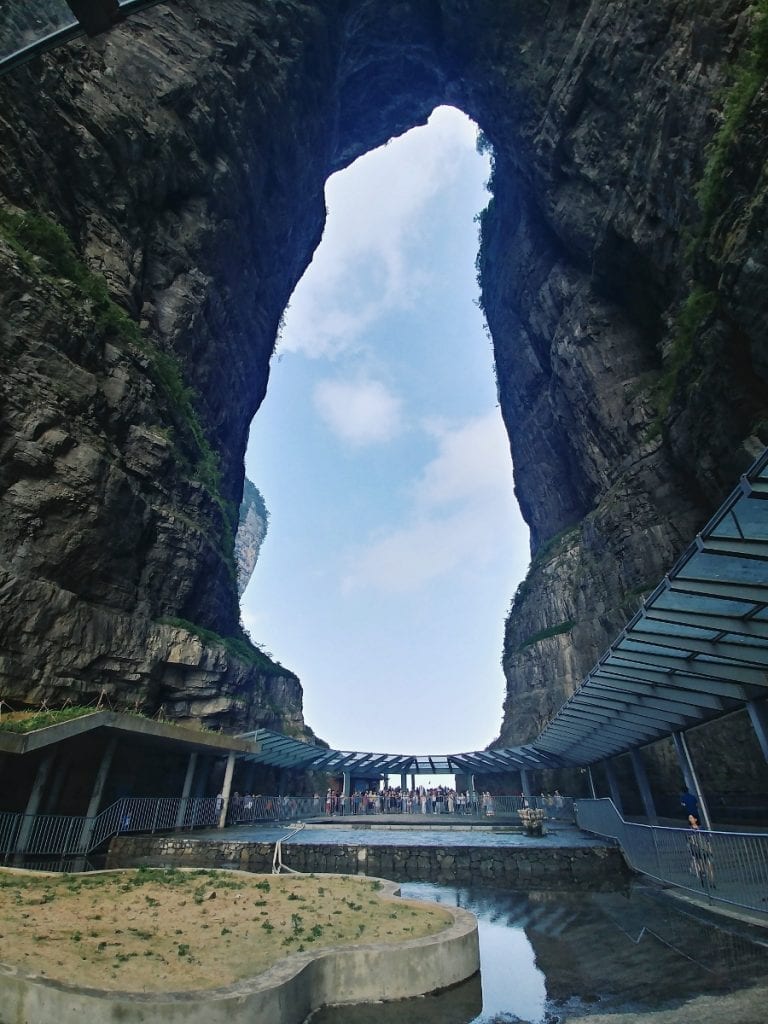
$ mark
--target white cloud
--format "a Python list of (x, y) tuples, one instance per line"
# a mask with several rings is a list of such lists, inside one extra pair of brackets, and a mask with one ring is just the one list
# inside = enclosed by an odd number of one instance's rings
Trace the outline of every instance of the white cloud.
[(442, 107), (434, 112), (427, 127), (417, 128), (384, 147), (363, 156), (340, 176), (331, 176), (325, 189), (329, 215), (322, 246), (292, 297), (280, 346), (283, 352), (300, 352), (311, 357), (331, 357), (354, 348), (364, 332), (387, 310), (408, 308), (417, 298), (426, 272), (409, 261), (411, 243), (419, 237), (420, 223), (431, 201), (451, 186), (465, 160), (478, 161), (474, 150), (475, 130), (473, 123), (456, 109)]
[(502, 549), (514, 548), (513, 558), (520, 562), (521, 575), (527, 563), (527, 532), (514, 499), (508, 441), (498, 412), (494, 410), (485, 416), (471, 420), (454, 429), (432, 424), (429, 428), (438, 441), (438, 453), (426, 467), (413, 488), (413, 503), (408, 520), (398, 528), (374, 537), (366, 546), (347, 555), (349, 569), (342, 581), (342, 588), (347, 594), (366, 587), (394, 593), (416, 590), (458, 568), (477, 569), (500, 557)]
[(347, 380), (337, 378), (321, 380), (314, 389), (314, 403), (319, 415), (336, 436), (349, 445), (357, 447), (390, 441), (403, 430), (402, 402), (379, 381), (362, 378)]

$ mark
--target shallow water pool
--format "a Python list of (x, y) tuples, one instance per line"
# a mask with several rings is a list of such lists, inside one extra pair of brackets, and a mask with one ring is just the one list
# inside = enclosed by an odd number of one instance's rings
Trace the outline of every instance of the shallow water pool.
[(489, 888), (410, 883), (401, 885), (403, 896), (463, 906), (478, 916), (482, 974), (442, 994), (392, 1003), (321, 1009), (308, 1019), (313, 1024), (552, 1024), (588, 1017), (622, 1022), (653, 1021), (690, 1024), (764, 1024), (768, 1019), (766, 992), (762, 990), (768, 966), (768, 931), (728, 924), (705, 911), (685, 906), (657, 889), (633, 883), (625, 892), (508, 892)]

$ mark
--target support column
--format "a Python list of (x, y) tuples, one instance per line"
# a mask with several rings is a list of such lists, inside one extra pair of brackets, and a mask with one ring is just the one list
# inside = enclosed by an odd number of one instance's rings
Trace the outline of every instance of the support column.
[(411, 773), (411, 790), (414, 791), (416, 790), (415, 775), (415, 773)]
[(530, 781), (528, 778), (528, 773), (526, 768), (520, 768), (520, 787), (528, 807), (532, 807), (532, 803), (535, 802), (530, 793)]
[(708, 810), (692, 760), (684, 732), (674, 732), (672, 736), (683, 776), (687, 787), (696, 797), (700, 812), (702, 823), (707, 830), (711, 830), (712, 826)]
[(592, 799), (597, 799), (597, 793), (592, 772), (591, 766), (587, 766), (587, 771), (588, 781)]
[(342, 798), (348, 798), (351, 796), (351, 771), (345, 770), (342, 774)]
[(400, 785), (401, 793), (407, 791), (407, 773), (403, 772), (400, 776)]
[(34, 818), (38, 813), (48, 779), (56, 756), (55, 751), (50, 751), (43, 759), (39, 765), (29, 798), (25, 809), (15, 847), (16, 853), (24, 853), (29, 843), (34, 823)]
[(175, 828), (181, 828), (185, 823), (186, 815), (195, 772), (197, 764), (198, 756), (198, 752), (192, 752), (189, 757), (184, 783), (175, 824)]
[(230, 752), (228, 756), (226, 766), (221, 796), (222, 796), (222, 803), (219, 816), (218, 828), (222, 829), (225, 827), (230, 798), (231, 787), (233, 778), (236, 756), (234, 752)]
[(608, 781), (611, 798), (618, 812), (623, 818), (624, 814), (619, 785), (614, 765), (610, 759), (603, 762)]
[(88, 852), (97, 814), (117, 744), (117, 737), (112, 737), (108, 742), (102, 756), (87, 809), (80, 842), (81, 849), (84, 854)]
[(630, 752), (630, 757), (636, 781), (642, 800), (647, 818), (651, 824), (657, 824), (658, 818), (652, 793), (643, 760), (639, 750), (633, 748)]
[(768, 701), (764, 700), (755, 700), (747, 703), (747, 708), (751, 722), (757, 736), (764, 758), (768, 761)]

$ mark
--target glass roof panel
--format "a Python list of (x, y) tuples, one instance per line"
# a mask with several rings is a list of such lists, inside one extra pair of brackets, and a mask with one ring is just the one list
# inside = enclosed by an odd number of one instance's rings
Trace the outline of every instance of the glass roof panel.
[(721, 555), (698, 552), (682, 567), (678, 574), (680, 579), (699, 579), (711, 581), (726, 581), (749, 584), (767, 583), (768, 565), (761, 560), (736, 557), (731, 555)]
[(742, 617), (747, 613), (749, 606), (742, 601), (738, 601), (701, 595), (689, 594), (665, 589), (649, 606), (655, 609), (686, 612), (690, 611), (716, 615)]
[(709, 627), (701, 627), (671, 623), (663, 623), (645, 618), (640, 618), (629, 633), (630, 636), (639, 633), (651, 635), (657, 635), (662, 634), (667, 637), (676, 637), (707, 640), (711, 640), (717, 631)]
[(766, 513), (764, 499), (745, 498), (711, 530), (711, 535), (718, 538), (727, 538), (736, 539), (741, 537), (764, 540), (768, 539), (768, 517)]
[(657, 644), (634, 641), (630, 636), (623, 639), (615, 646), (619, 655), (624, 655), (629, 656), (634, 652), (645, 654), (655, 654), (665, 657), (674, 657), (685, 658), (690, 657), (690, 651), (685, 649), (664, 647)]
[(28, 3), (0, 3), (0, 61), (60, 30), (78, 24), (75, 16), (65, 0), (38, 0)]

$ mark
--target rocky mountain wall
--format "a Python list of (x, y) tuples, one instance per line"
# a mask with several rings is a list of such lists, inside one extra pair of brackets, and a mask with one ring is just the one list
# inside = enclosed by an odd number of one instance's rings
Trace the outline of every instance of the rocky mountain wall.
[(238, 584), (238, 596), (242, 597), (254, 571), (261, 547), (267, 533), (269, 516), (262, 495), (251, 481), (246, 477), (244, 481), (243, 496), (240, 507), (238, 527), (235, 539), (235, 556)]
[[(529, 740), (592, 663), (639, 595), (658, 579), (766, 437), (765, 93), (760, 22), (765, 0), (555, 0), (534, 4), (517, 0), (337, 0), (261, 2), (183, 0), (138, 15), (104, 37), (57, 51), (0, 82), (2, 409), (0, 413), (0, 542), (3, 691), (17, 698), (93, 693), (106, 684), (126, 703), (156, 692), (189, 713), (189, 687), (178, 689), (164, 630), (192, 627), (207, 652), (206, 636), (239, 637), (232, 547), (248, 427), (265, 391), (279, 317), (323, 230), (323, 183), (332, 171), (426, 118), (437, 103), (451, 103), (470, 113), (494, 148), (493, 200), (482, 219), (481, 293), (493, 339), (501, 410), (510, 436), (518, 498), (531, 529), (534, 560), (507, 622), (504, 661), (509, 686), (500, 742)], [(135, 641), (121, 644), (119, 668), (103, 669), (102, 644), (78, 624), (98, 621), (108, 647), (115, 633), (104, 618), (136, 623)], [(286, 691), (286, 721), (300, 722), (300, 689), (295, 678)], [(236, 700), (224, 682), (219, 722), (240, 721)], [(42, 593), (58, 608), (54, 623), (39, 615)], [(245, 686), (259, 694), (266, 681), (253, 672)]]

